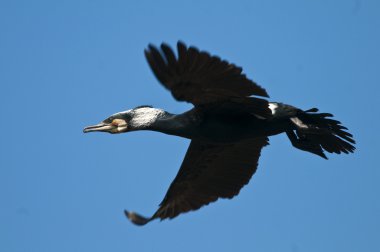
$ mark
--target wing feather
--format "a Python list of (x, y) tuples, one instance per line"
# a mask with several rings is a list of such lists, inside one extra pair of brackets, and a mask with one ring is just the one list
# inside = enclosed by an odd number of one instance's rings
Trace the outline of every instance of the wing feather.
[(198, 140), (192, 140), (180, 169), (177, 175), (171, 184), (164, 198), (155, 214), (150, 218), (145, 218), (138, 214), (126, 211), (127, 216), (134, 224), (143, 225), (154, 219), (158, 218), (162, 220), (175, 217), (182, 213), (198, 209), (203, 206), (215, 201), (219, 198), (232, 198), (238, 194), (243, 186), (247, 184), (257, 168), (258, 162), (262, 148), (269, 143), (267, 137), (261, 137), (233, 143), (223, 144), (206, 143)]
[(168, 89), (172, 92), (173, 97), (179, 101), (186, 101), (192, 103), (196, 106), (202, 104), (208, 104), (218, 102), (228, 101), (232, 98), (241, 97), (260, 96), (269, 97), (264, 89), (248, 78), (242, 72), (242, 68), (223, 60), (216, 56), (211, 56), (208, 52), (201, 51), (194, 47), (187, 47), (183, 42), (178, 42), (177, 44), (178, 58), (172, 49), (165, 43), (161, 44), (160, 50), (153, 45), (149, 45), (147, 50), (145, 50), (145, 55), (150, 66), (154, 74), (164, 87)]

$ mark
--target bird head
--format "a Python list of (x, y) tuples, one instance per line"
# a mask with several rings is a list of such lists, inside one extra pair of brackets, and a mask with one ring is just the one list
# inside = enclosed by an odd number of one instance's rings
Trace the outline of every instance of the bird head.
[(145, 129), (151, 125), (157, 118), (161, 116), (165, 112), (162, 110), (153, 108), (150, 106), (140, 106), (126, 111), (125, 111), (114, 114), (104, 120), (100, 123), (95, 125), (86, 127), (83, 131), (84, 133), (93, 132), (107, 132), (113, 134), (121, 133), (126, 132), (137, 130)]
[(129, 116), (126, 110), (125, 112), (115, 113), (117, 114), (112, 115), (104, 120), (98, 124), (86, 127), (83, 131), (84, 133), (93, 132), (106, 132), (114, 134), (128, 131), (128, 126)]

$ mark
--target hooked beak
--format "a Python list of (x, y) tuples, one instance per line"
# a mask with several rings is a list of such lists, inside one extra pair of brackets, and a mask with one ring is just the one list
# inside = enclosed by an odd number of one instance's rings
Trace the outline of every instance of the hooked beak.
[(111, 133), (116, 127), (117, 129), (117, 125), (109, 124), (107, 124), (103, 122), (96, 125), (85, 127), (83, 131), (84, 133), (93, 132), (109, 132)]

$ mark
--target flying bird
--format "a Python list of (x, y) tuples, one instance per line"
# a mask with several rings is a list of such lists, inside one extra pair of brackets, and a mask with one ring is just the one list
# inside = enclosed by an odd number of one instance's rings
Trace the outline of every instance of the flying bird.
[(149, 130), (191, 139), (190, 144), (178, 173), (169, 188), (157, 211), (149, 219), (137, 213), (125, 210), (125, 216), (136, 225), (144, 225), (155, 219), (171, 219), (182, 213), (198, 209), (220, 198), (232, 198), (237, 195), (243, 186), (247, 184), (257, 168), (262, 148), (267, 145), (269, 136), (285, 133), (294, 147), (314, 154), (327, 159), (324, 151), (337, 154), (354, 152), (354, 138), (339, 121), (332, 119), (333, 115), (329, 113), (321, 113), (315, 108), (304, 110), (283, 103), (271, 102), (265, 99), (269, 97), (265, 89), (246, 77), (241, 68), (195, 47), (188, 47), (182, 42), (177, 42), (177, 55), (171, 47), (164, 43), (158, 48), (150, 44), (145, 51), (145, 56), (151, 69), (158, 80), (172, 95), (178, 101), (185, 101), (195, 105), (192, 109), (181, 114), (173, 114), (163, 110), (149, 106), (141, 106), (112, 115), (96, 125), (84, 128), (84, 132), (106, 132), (114, 134), (142, 130)]

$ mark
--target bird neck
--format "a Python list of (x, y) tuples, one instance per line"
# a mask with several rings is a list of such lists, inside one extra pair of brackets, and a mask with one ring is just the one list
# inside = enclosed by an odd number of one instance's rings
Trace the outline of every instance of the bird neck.
[(169, 115), (170, 114), (165, 111), (160, 109), (148, 107), (140, 108), (131, 112), (132, 114), (131, 118), (128, 122), (129, 126), (134, 130), (144, 130), (149, 129), (152, 127), (161, 119), (168, 117)]
[(168, 134), (176, 135), (176, 131), (183, 126), (180, 119), (179, 121), (177, 115), (167, 112), (161, 109), (146, 107), (148, 108), (141, 108), (135, 111), (134, 112), (132, 118), (129, 122), (131, 129), (135, 131), (140, 130), (149, 130), (156, 131)]
[(185, 125), (183, 121), (179, 115), (172, 114), (165, 111), (164, 110), (164, 114), (162, 116), (158, 117), (146, 128), (145, 129), (159, 132), (171, 135), (183, 136), (181, 132), (185, 129)]

